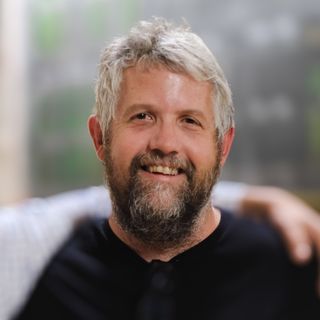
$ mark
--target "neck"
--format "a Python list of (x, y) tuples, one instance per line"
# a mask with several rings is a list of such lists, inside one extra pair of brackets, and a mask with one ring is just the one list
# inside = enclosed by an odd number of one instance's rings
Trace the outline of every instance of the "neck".
[(116, 236), (132, 249), (141, 257), (148, 262), (154, 260), (158, 260), (166, 262), (170, 260), (177, 255), (187, 250), (196, 245), (208, 237), (216, 229), (220, 222), (221, 215), (220, 211), (210, 206), (203, 211), (194, 227), (192, 232), (188, 239), (185, 239), (184, 243), (176, 247), (164, 250), (158, 249), (140, 241), (133, 236), (122, 229), (115, 216), (114, 211), (109, 219), (109, 223), (112, 230)]

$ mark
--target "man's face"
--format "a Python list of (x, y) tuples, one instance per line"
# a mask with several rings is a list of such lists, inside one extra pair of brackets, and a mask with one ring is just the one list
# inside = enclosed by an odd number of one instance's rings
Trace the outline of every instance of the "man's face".
[(212, 100), (212, 86), (207, 82), (199, 82), (184, 74), (173, 73), (163, 68), (152, 68), (147, 70), (133, 66), (124, 72), (119, 101), (115, 117), (110, 128), (110, 138), (104, 148), (104, 159), (106, 166), (106, 176), (112, 198), (115, 214), (122, 228), (144, 241), (153, 241), (154, 245), (158, 243), (169, 246), (178, 242), (189, 235), (195, 222), (201, 211), (208, 206), (210, 193), (220, 168), (221, 152), (217, 146)]

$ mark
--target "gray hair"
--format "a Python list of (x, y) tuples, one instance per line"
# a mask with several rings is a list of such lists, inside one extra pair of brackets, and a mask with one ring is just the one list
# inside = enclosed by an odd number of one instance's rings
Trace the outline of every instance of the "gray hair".
[(234, 110), (232, 102), (231, 90), (222, 70), (214, 56), (199, 36), (192, 32), (188, 26), (175, 26), (162, 18), (154, 18), (150, 21), (142, 21), (130, 30), (127, 36), (114, 39), (109, 46), (104, 49), (101, 57), (99, 73), (95, 91), (96, 95), (95, 111), (99, 119), (103, 134), (106, 133), (114, 116), (119, 97), (122, 77), (124, 70), (137, 65), (145, 67), (162, 66), (173, 72), (188, 74), (198, 81), (209, 81), (213, 87), (213, 103), (215, 119), (215, 126), (220, 140), (226, 131), (234, 126)]

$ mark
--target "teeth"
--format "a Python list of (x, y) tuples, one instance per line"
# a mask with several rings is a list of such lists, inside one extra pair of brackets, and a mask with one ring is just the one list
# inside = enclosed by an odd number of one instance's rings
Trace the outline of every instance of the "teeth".
[(166, 167), (160, 166), (148, 166), (147, 169), (149, 172), (154, 173), (159, 173), (167, 175), (176, 175), (178, 174), (178, 170), (176, 168), (172, 168), (165, 166)]

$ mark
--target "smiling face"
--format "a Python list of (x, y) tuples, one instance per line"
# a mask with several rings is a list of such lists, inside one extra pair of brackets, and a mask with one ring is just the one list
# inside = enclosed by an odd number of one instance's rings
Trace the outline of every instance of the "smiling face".
[(89, 128), (94, 140), (99, 158), (106, 162), (106, 173), (114, 208), (114, 212), (121, 227), (143, 241), (158, 243), (166, 247), (180, 242), (190, 234), (200, 212), (210, 207), (209, 197), (220, 168), (226, 157), (233, 137), (233, 131), (219, 149), (217, 144), (212, 101), (212, 86), (207, 82), (199, 82), (187, 75), (174, 73), (162, 68), (143, 69), (138, 67), (131, 67), (124, 72), (116, 115), (111, 125), (109, 141), (103, 146), (99, 123), (94, 115), (89, 121)]

